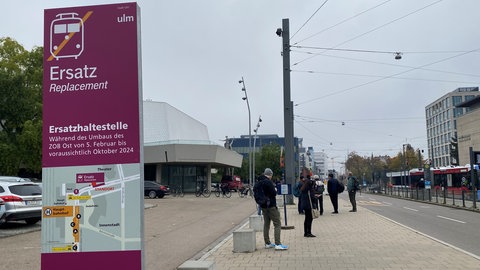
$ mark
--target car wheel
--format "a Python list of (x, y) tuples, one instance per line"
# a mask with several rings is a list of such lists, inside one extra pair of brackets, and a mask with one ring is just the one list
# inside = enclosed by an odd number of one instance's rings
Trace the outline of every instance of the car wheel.
[(156, 198), (157, 197), (157, 193), (155, 191), (151, 191), (148, 193), (148, 197), (152, 199)]
[(31, 225), (36, 223), (42, 219), (40, 218), (29, 218), (25, 220), (27, 224)]

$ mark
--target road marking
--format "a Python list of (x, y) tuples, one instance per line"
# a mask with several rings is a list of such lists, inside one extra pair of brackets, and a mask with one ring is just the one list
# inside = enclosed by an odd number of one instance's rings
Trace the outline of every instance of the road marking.
[(364, 205), (382, 206), (383, 204), (381, 202), (375, 201), (367, 201), (359, 200), (358, 199), (357, 204)]
[(437, 217), (445, 219), (456, 222), (460, 223), (465, 224), (466, 222), (450, 218), (442, 216), (437, 215)]
[(424, 236), (428, 238), (450, 247), (465, 254), (477, 259), (478, 260), (480, 260), (480, 256), (476, 255), (472, 253), (457, 247), (453, 245), (434, 237), (405, 225), (394, 220), (386, 217), (373, 211), (368, 210), (371, 212), (391, 222), (408, 229)]
[(383, 201), (382, 203), (390, 206), (393, 205), (392, 203)]
[(405, 209), (413, 211), (418, 212), (419, 210), (406, 207), (402, 207)]

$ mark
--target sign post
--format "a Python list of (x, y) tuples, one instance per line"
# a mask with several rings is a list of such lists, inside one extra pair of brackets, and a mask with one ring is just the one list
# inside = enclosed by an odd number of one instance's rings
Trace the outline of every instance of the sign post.
[(293, 229), (296, 227), (292, 226), (288, 226), (287, 219), (287, 211), (286, 206), (287, 200), (286, 196), (292, 194), (291, 188), (291, 184), (278, 184), (277, 187), (277, 194), (281, 194), (283, 198), (284, 217), (285, 221), (285, 225), (280, 228), (285, 229)]
[(108, 269), (143, 269), (143, 214), (143, 171), (142, 100), (140, 55), (140, 9), (136, 3), (118, 4), (52, 9), (44, 10), (44, 67), (43, 90), (43, 209), (41, 251), (41, 270), (79, 269), (101, 270)]

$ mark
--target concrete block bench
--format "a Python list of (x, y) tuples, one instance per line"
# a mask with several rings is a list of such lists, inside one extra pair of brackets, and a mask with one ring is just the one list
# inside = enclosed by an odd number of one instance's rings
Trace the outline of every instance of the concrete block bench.
[(256, 234), (255, 230), (251, 229), (240, 229), (233, 232), (233, 252), (239, 253), (242, 252), (248, 253), (249, 252), (254, 252), (256, 249)]
[(264, 222), (263, 221), (263, 217), (262, 215), (254, 214), (249, 217), (249, 226), (251, 230), (252, 228), (255, 232), (259, 232), (263, 231)]

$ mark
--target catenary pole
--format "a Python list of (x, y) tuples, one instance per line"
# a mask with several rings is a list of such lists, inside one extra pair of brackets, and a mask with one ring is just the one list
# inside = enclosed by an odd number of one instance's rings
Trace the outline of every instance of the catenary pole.
[[(294, 141), (293, 110), (293, 103), (291, 100), (290, 59), (290, 42), (289, 23), (289, 19), (283, 19), (281, 33), (282, 38), (283, 70), (283, 81), (284, 103), (284, 126), (285, 148), (284, 176), (285, 183), (290, 184), (292, 187), (295, 183), (294, 160)], [(293, 198), (290, 194), (287, 198), (287, 204), (293, 204)]]

